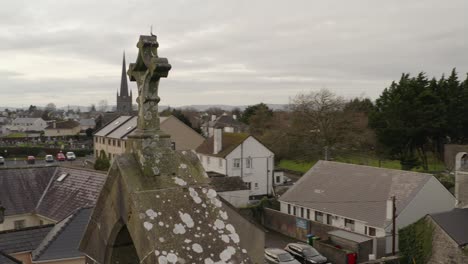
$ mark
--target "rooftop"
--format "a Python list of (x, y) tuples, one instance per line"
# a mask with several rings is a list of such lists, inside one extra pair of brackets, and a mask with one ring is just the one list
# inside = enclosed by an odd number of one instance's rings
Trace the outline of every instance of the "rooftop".
[(219, 157), (226, 157), (230, 153), (245, 140), (251, 135), (244, 133), (222, 133), (222, 146), (221, 151), (217, 154), (213, 154), (214, 146), (214, 136), (207, 139), (196, 149), (196, 152), (201, 154)]
[(429, 174), (408, 171), (387, 169), (328, 161), (319, 161), (292, 186), (279, 200), (324, 212), (338, 215), (365, 222), (372, 227), (386, 227), (386, 203), (394, 194), (397, 198), (397, 213), (404, 209), (426, 183), (433, 176)]
[(68, 120), (68, 121), (55, 122), (55, 126), (54, 128), (54, 123), (48, 125), (45, 129), (71, 129), (80, 126), (80, 123), (77, 122), (72, 120)]
[(78, 249), (80, 242), (90, 218), (92, 208), (80, 208), (54, 226), (44, 238), (42, 242), (32, 253), (32, 258), (33, 262), (42, 261), (64, 259), (74, 258), (84, 256)]
[(49, 225), (46, 225), (13, 230), (0, 231), (0, 251), (8, 254), (22, 252), (26, 252), (33, 251), (41, 242), (44, 238), (54, 226), (53, 224)]
[(451, 211), (434, 214), (430, 215), (435, 222), (460, 246), (464, 246), (468, 244), (468, 207), (463, 209), (455, 209)]

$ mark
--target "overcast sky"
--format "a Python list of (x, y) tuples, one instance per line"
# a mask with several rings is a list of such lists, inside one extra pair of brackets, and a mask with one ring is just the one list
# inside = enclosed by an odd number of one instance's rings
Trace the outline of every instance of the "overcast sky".
[[(456, 67), (463, 79), (468, 69), (468, 18), (468, 1), (398, 1), (356, 0), (326, 1), (234, 0), (228, 1), (216, 0), (84, 1), (24, 1), (16, 0), (3, 3), (0, 9), (0, 106), (15, 106), (44, 105), (53, 101), (57, 106), (76, 105), (88, 106), (101, 100), (107, 100), (110, 105), (115, 103), (115, 95), (120, 85), (122, 54), (125, 49), (128, 64), (135, 60), (137, 52), (136, 44), (140, 34), (149, 34), (151, 24), (160, 44), (159, 55), (168, 58), (172, 66), (169, 77), (160, 82), (161, 104), (175, 106), (198, 104), (216, 104), (245, 105), (259, 103), (286, 103), (298, 93), (327, 88), (344, 97), (367, 96), (375, 99), (392, 80), (399, 78), (402, 72), (417, 73), (423, 70), (431, 76), (439, 76)], [(135, 82), (129, 85), (136, 94)]]

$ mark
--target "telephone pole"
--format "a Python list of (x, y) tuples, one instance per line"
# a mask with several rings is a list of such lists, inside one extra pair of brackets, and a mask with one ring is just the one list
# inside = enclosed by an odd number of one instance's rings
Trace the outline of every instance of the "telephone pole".
[(392, 232), (392, 255), (395, 255), (396, 253), (396, 196), (392, 196), (392, 227), (393, 225)]

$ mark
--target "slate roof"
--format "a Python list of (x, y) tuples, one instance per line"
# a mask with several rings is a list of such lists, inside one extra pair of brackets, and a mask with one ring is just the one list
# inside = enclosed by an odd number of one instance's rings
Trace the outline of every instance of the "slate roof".
[(433, 214), (429, 214), (435, 222), (460, 246), (464, 246), (468, 244), (468, 208), (460, 209), (457, 208), (451, 211)]
[[(99, 130), (94, 135), (98, 136), (111, 138), (118, 139), (127, 139), (127, 136), (135, 131), (137, 124), (137, 116), (120, 116), (120, 117), (109, 123)], [(160, 124), (166, 121), (170, 117), (160, 117)]]
[(65, 121), (57, 122), (55, 124), (55, 128), (53, 123), (47, 126), (45, 129), (71, 129), (80, 126), (80, 123), (77, 122), (72, 120), (67, 120), (69, 121)]
[(230, 127), (238, 127), (242, 129), (248, 127), (245, 124), (233, 118), (232, 116), (228, 115), (222, 115), (218, 117), (213, 121), (208, 121), (207, 123), (209, 127), (219, 128)]
[(0, 186), (2, 186), (2, 191), (0, 191), (0, 200), (6, 209), (5, 214), (7, 216), (28, 213), (32, 212), (38, 203), (48, 184), (55, 173), (56, 167), (45, 167), (41, 168), (26, 168), (4, 169), (0, 169)]
[(39, 246), (32, 252), (32, 259), (34, 262), (38, 261), (42, 261), (75, 258), (85, 256), (78, 250), (80, 242), (90, 218), (92, 208), (81, 208), (55, 225), (50, 231)]
[(0, 251), (0, 264), (21, 264), (22, 262), (10, 256), (5, 253)]
[(388, 169), (327, 161), (319, 161), (290, 188), (279, 200), (285, 202), (328, 213), (334, 214), (356, 220), (364, 221), (371, 226), (384, 228), (386, 224), (386, 203), (394, 194), (397, 198), (397, 214), (402, 211), (421, 189), (433, 176), (429, 174), (408, 171)]
[(55, 225), (51, 224), (41, 226), (29, 227), (21, 229), (1, 231), (0, 234), (0, 251), (9, 254), (16, 253), (33, 251), (41, 242), (46, 236), (53, 227)]
[(80, 119), (79, 122), (81, 126), (95, 126), (96, 124), (95, 119), (91, 118), (87, 119)]
[(222, 147), (221, 151), (217, 154), (213, 154), (214, 144), (214, 136), (207, 139), (196, 149), (196, 152), (201, 154), (218, 157), (225, 157), (250, 136), (249, 134), (241, 133), (222, 133)]
[[(36, 213), (54, 220), (59, 222), (78, 208), (94, 205), (105, 181), (107, 175), (102, 172), (91, 170), (66, 167), (57, 167), (56, 173), (49, 187), (48, 187), (36, 208)], [(56, 180), (63, 174), (67, 174), (67, 176), (61, 181)]]
[(226, 177), (214, 177), (210, 178), (211, 182), (210, 182), (214, 189), (218, 192), (236, 191), (241, 190), (249, 190), (249, 189), (246, 184), (242, 179), (241, 177), (228, 177), (224, 176)]
[[(0, 186), (2, 186), (2, 191), (0, 191), (0, 200), (6, 209), (5, 216), (29, 213), (36, 213), (55, 221), (59, 221), (69, 215), (78, 208), (94, 205), (106, 178), (106, 174), (103, 172), (80, 168), (64, 167), (37, 167), (33, 168), (22, 168), (0, 169)], [(62, 174), (68, 174), (63, 180), (57, 181)]]
[(13, 121), (13, 123), (18, 124), (26, 124), (33, 123), (38, 120), (40, 120), (43, 118), (15, 118)]

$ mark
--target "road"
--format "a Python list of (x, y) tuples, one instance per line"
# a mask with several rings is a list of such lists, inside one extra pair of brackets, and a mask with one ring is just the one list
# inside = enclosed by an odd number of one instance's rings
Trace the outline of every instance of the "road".
[(24, 159), (10, 160), (6, 160), (4, 165), (0, 165), (0, 168), (7, 168), (28, 167), (33, 167), (54, 166), (59, 165), (61, 164), (71, 166), (69, 165), (74, 166), (78, 165), (79, 166), (83, 164), (84, 158), (78, 158), (74, 161), (56, 161), (47, 163), (45, 160), (37, 160), (36, 159), (35, 164), (27, 164), (26, 160)]

